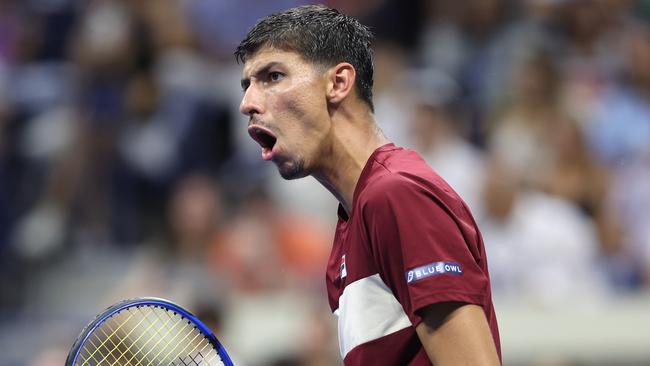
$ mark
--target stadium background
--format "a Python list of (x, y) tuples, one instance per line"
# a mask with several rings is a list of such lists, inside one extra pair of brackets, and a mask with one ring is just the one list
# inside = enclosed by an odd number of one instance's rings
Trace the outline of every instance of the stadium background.
[[(100, 310), (119, 299), (145, 295), (169, 298), (195, 311), (213, 327), (240, 365), (339, 365), (334, 320), (327, 307), (323, 276), (335, 219), (335, 200), (312, 179), (283, 182), (272, 165), (261, 162), (259, 148), (245, 133), (246, 118), (238, 114), (240, 67), (231, 55), (235, 46), (258, 17), (303, 3), (295, 0), (1, 0), (0, 5), (0, 365), (60, 366), (77, 332)], [(650, 363), (650, 60), (650, 1), (606, 0), (332, 1), (327, 2), (371, 26), (376, 35), (375, 102), (379, 124), (396, 143), (416, 149), (466, 198), (483, 231), (491, 267), (495, 305), (500, 322), (505, 365), (646, 365)]]

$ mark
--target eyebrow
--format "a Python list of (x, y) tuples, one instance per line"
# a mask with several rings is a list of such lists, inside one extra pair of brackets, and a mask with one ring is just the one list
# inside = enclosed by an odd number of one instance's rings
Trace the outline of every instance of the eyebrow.
[[(280, 62), (272, 61), (263, 66), (253, 73), (253, 77), (254, 77), (259, 79), (261, 75), (264, 75), (268, 73), (270, 69), (276, 66), (281, 64)], [(242, 78), (240, 83), (243, 91), (247, 91), (245, 90), (250, 86), (251, 80), (250, 78)]]

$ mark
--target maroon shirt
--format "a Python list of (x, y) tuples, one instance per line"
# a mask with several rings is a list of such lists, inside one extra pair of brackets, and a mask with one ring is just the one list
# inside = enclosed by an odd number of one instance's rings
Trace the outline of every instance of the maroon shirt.
[(362, 172), (355, 189), (350, 217), (340, 206), (337, 228), (326, 277), (330, 306), (339, 319), (339, 344), (345, 365), (431, 365), (414, 329), (421, 321), (418, 311), (427, 305), (451, 301), (482, 305), (500, 357), (501, 353), (497, 322), (492, 302), (487, 262), (482, 237), (466, 204), (415, 152), (388, 144), (379, 148), (372, 154)]

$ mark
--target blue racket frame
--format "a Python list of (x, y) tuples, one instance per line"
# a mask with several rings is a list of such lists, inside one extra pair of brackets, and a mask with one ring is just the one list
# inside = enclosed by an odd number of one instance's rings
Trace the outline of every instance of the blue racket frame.
[(212, 331), (194, 315), (180, 306), (166, 299), (151, 297), (142, 297), (144, 298), (131, 299), (122, 301), (111, 306), (101, 313), (89, 324), (84, 329), (73, 345), (66, 361), (66, 366), (74, 366), (80, 353), (81, 348), (94, 330), (106, 320), (115, 314), (129, 308), (139, 306), (158, 306), (178, 313), (192, 322), (206, 337), (215, 348), (222, 361), (225, 366), (234, 366), (224, 347), (218, 340)]

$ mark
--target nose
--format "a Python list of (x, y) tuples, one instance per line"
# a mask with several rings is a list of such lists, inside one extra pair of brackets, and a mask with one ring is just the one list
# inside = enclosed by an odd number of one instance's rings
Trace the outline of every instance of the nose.
[(245, 115), (249, 116), (253, 116), (255, 114), (259, 114), (262, 112), (259, 98), (259, 94), (252, 83), (246, 90), (243, 97), (239, 107), (240, 112)]

